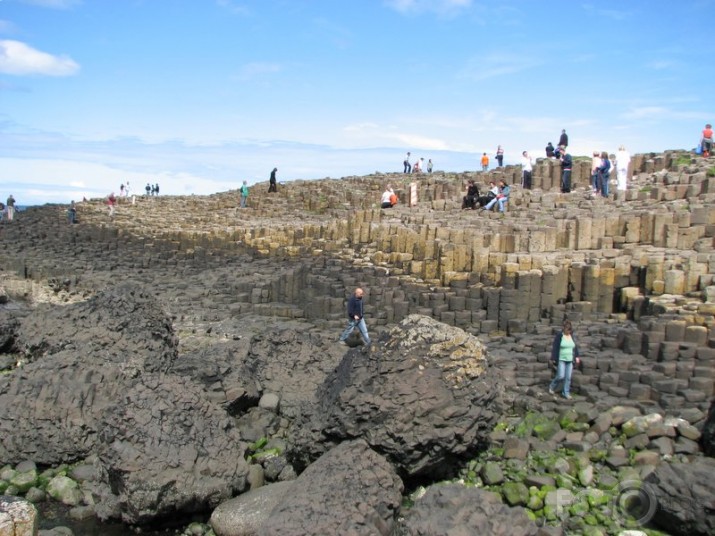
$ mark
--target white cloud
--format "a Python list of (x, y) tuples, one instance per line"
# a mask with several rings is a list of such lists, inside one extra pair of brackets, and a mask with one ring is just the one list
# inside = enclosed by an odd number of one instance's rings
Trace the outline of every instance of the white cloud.
[(226, 9), (232, 13), (240, 15), (246, 15), (250, 12), (248, 8), (244, 5), (236, 2), (232, 0), (217, 0), (217, 5), (222, 8)]
[(534, 60), (523, 55), (503, 53), (494, 53), (486, 56), (471, 59), (468, 63), (456, 76), (460, 79), (467, 79), (476, 81), (480, 81), (496, 77), (518, 73), (528, 69), (532, 69), (542, 64), (543, 60)]
[(277, 63), (263, 62), (252, 62), (244, 65), (241, 69), (237, 77), (242, 80), (249, 80), (261, 76), (281, 72), (283, 69), (282, 65)]
[(76, 62), (67, 56), (55, 56), (35, 49), (22, 42), (11, 40), (0, 40), (0, 73), (15, 75), (27, 75), (66, 76), (75, 74), (80, 68)]
[(42, 7), (57, 9), (67, 9), (73, 6), (81, 4), (81, 0), (22, 0), (27, 4), (36, 5)]
[(404, 14), (414, 13), (433, 12), (442, 15), (454, 15), (464, 9), (469, 8), (472, 4), (472, 0), (385, 0), (385, 4), (392, 9)]

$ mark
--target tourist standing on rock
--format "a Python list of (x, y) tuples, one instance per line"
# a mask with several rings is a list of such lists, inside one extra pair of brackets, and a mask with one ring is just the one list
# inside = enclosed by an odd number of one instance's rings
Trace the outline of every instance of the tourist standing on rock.
[(72, 200), (68, 209), (67, 214), (68, 218), (68, 222), (69, 224), (73, 224), (77, 222), (76, 215), (76, 207), (75, 202), (76, 201)]
[(559, 139), (558, 145), (563, 147), (565, 149), (568, 145), (569, 143), (568, 136), (566, 133), (565, 129), (563, 129)]
[(565, 147), (560, 147), (559, 157), (561, 160), (562, 173), (561, 188), (561, 193), (569, 193), (571, 189), (572, 157), (566, 150)]
[(580, 352), (573, 334), (572, 323), (568, 320), (564, 320), (562, 330), (555, 335), (552, 345), (551, 357), (551, 361), (557, 370), (555, 376), (549, 386), (549, 393), (554, 394), (555, 390), (560, 382), (563, 382), (562, 395), (565, 399), (571, 399), (570, 387), (574, 361), (578, 365), (580, 362)]
[(247, 200), (249, 193), (249, 189), (247, 185), (247, 181), (245, 180), (244, 180), (240, 189), (240, 204), (241, 208), (246, 208)]
[(277, 192), (277, 185), (276, 174), (278, 170), (277, 168), (274, 168), (271, 173), (270, 175), (269, 182), (269, 187), (268, 192)]
[(147, 183), (145, 187), (146, 197), (150, 196), (152, 188), (150, 184), (151, 183)]
[(608, 197), (609, 191), (609, 185), (611, 164), (608, 153), (604, 150), (601, 154), (601, 163), (598, 168), (599, 186), (600, 192), (603, 197)]
[(702, 134), (701, 146), (702, 152), (702, 157), (709, 157), (712, 150), (713, 144), (713, 132), (711, 124), (706, 124)]
[(433, 170), (433, 164), (431, 159), (429, 159), (427, 165), (427, 173), (431, 174)]
[(627, 185), (628, 171), (630, 160), (630, 154), (622, 144), (616, 154), (616, 165), (615, 165), (617, 176), (617, 190), (622, 191), (627, 190)]
[(591, 184), (594, 195), (600, 193), (600, 188), (598, 170), (601, 164), (600, 152), (594, 151), (592, 156), (591, 177)]
[(6, 202), (6, 213), (8, 222), (12, 222), (14, 217), (15, 209), (15, 204), (16, 202), (12, 194), (10, 194)]
[(523, 151), (521, 160), (522, 170), (522, 188), (531, 190), (532, 186), (532, 174), (533, 162), (527, 151)]
[(412, 169), (410, 161), (411, 156), (411, 152), (407, 152), (404, 160), (403, 163), (404, 168), (403, 173), (407, 174), (411, 173)]
[(496, 159), (498, 164), (498, 168), (503, 166), (503, 159), (504, 151), (501, 145), (498, 145), (498, 147), (496, 153)]
[(124, 189), (125, 191), (125, 187), (124, 183), (121, 183), (120, 186), (120, 197), (125, 195)]
[(348, 321), (348, 325), (340, 337), (340, 342), (346, 344), (345, 342), (356, 327), (359, 329), (365, 345), (369, 346), (371, 342), (364, 319), (363, 302), (363, 289), (358, 287), (348, 301), (347, 309)]
[(116, 204), (117, 201), (113, 191), (111, 192), (107, 199), (108, 210), (108, 214), (110, 218), (113, 218), (114, 214), (114, 208)]
[(489, 157), (488, 157), (486, 152), (484, 152), (482, 158), (481, 156), (481, 161), (482, 171), (485, 172), (488, 170), (489, 162)]
[(548, 158), (553, 158), (555, 153), (555, 151), (554, 147), (551, 142), (548, 142), (548, 143), (545, 149), (547, 159)]

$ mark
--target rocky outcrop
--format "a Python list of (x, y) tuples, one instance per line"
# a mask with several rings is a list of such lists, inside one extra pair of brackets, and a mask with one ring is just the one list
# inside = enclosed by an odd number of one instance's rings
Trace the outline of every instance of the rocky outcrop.
[(38, 519), (37, 510), (33, 504), (28, 501), (14, 497), (4, 496), (0, 496), (0, 535), (5, 536), (36, 536), (38, 528)]
[(529, 519), (523, 509), (509, 506), (503, 503), (498, 495), (483, 489), (455, 484), (430, 486), (422, 497), (407, 511), (401, 524), (402, 534), (409, 536), (449, 536), (459, 534), (478, 534), (502, 536), (534, 536), (538, 529), (534, 522)]
[(245, 489), (248, 467), (244, 459), (246, 446), (240, 439), (234, 423), (221, 408), (209, 401), (204, 390), (189, 379), (160, 374), (144, 374), (118, 401), (118, 405), (106, 416), (106, 423), (100, 433), (99, 460), (104, 483), (109, 487), (110, 495), (101, 494), (97, 509), (100, 516), (113, 517), (112, 509), (118, 506), (123, 520), (131, 524), (141, 524), (162, 519), (179, 511), (188, 513), (209, 510), (224, 500)]
[(715, 460), (703, 457), (694, 459), (691, 463), (675, 464), (661, 464), (646, 480), (646, 486), (657, 505), (653, 522), (671, 534), (687, 536), (700, 535), (704, 536), (715, 534), (715, 479)]
[(403, 485), (393, 468), (385, 459), (370, 448), (363, 439), (345, 442), (328, 452), (304, 471), (293, 484), (294, 493), (290, 493), (272, 512), (258, 533), (268, 536), (321, 536), (331, 534), (346, 534), (370, 536), (379, 535), (388, 536), (391, 532), (401, 504)]
[(328, 378), (319, 391), (319, 403), (302, 419), (297, 419), (293, 431), (292, 459), (299, 465), (306, 465), (322, 452), (343, 441), (358, 437), (365, 439), (372, 448), (389, 459), (404, 478), (449, 476), (455, 464), (478, 451), (492, 427), (494, 416), (490, 407), (498, 392), (498, 377), (489, 366), (483, 346), (478, 339), (458, 328), (447, 326), (427, 317), (412, 314), (365, 352), (357, 349), (349, 350), (337, 368)]
[(279, 482), (261, 487), (247, 492), (220, 504), (211, 514), (210, 524), (217, 536), (245, 536), (259, 534), (263, 526), (269, 518), (273, 509), (285, 500), (286, 496), (294, 490), (294, 482)]
[(704, 422), (701, 439), (702, 447), (705, 454), (712, 457), (715, 457), (715, 399), (713, 399), (706, 422)]

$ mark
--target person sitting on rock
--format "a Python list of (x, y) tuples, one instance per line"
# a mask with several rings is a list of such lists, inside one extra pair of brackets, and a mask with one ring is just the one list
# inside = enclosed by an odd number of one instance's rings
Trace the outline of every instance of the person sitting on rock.
[(498, 208), (499, 212), (504, 213), (505, 211), (505, 205), (508, 201), (510, 193), (510, 188), (503, 179), (499, 181), (499, 193), (485, 206), (483, 210), (487, 211), (492, 209), (495, 204), (498, 204)]
[(551, 142), (548, 142), (548, 143), (545, 149), (547, 159), (548, 158), (553, 158), (554, 156), (555, 151), (554, 147)]
[(388, 184), (385, 190), (382, 195), (381, 200), (381, 208), (385, 209), (388, 208), (392, 208), (393, 204), (391, 199), (393, 195), (395, 195), (391, 185)]
[(421, 165), (421, 160), (424, 160), (422, 159), (417, 159), (414, 164), (412, 168), (412, 173), (420, 173), (422, 172)]
[(478, 187), (475, 183), (471, 178), (468, 182), (467, 187), (466, 194), (463, 198), (462, 209), (475, 209), (479, 199), (479, 191)]
[(496, 198), (499, 193), (499, 189), (495, 181), (489, 181), (489, 189), (486, 195), (478, 197), (478, 203), (480, 207), (485, 207), (491, 200)]
[(702, 139), (701, 144), (703, 157), (709, 157), (712, 150), (713, 142), (713, 132), (711, 124), (706, 124), (705, 128), (702, 133)]

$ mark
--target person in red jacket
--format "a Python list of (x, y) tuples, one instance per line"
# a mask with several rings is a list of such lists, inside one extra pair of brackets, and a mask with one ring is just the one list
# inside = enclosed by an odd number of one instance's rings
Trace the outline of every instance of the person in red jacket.
[(713, 143), (713, 132), (711, 124), (706, 124), (705, 128), (702, 133), (702, 142), (701, 140), (702, 153), (704, 157), (709, 157), (712, 149)]

